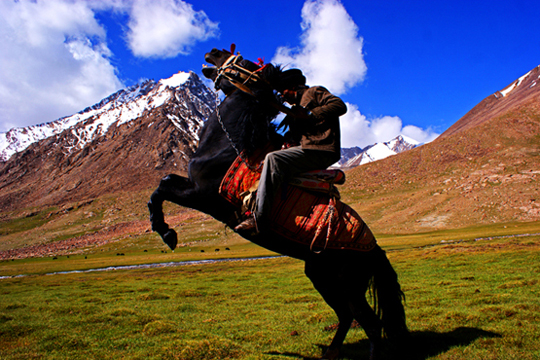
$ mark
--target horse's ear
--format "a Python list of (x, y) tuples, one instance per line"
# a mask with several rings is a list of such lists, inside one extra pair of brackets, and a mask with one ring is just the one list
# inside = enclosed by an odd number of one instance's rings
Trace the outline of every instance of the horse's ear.
[(233, 42), (230, 47), (230, 52), (233, 56), (236, 48), (236, 46)]

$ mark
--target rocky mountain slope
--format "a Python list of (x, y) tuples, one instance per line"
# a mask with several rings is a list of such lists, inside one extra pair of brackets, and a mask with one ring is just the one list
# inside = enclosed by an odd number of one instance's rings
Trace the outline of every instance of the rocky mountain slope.
[(104, 194), (156, 187), (161, 177), (170, 172), (186, 172), (188, 159), (198, 144), (198, 131), (204, 120), (216, 106), (215, 96), (194, 73), (180, 73), (158, 82), (151, 81), (117, 92), (99, 103), (72, 116), (63, 118), (51, 123), (23, 129), (15, 129), (5, 134), (0, 144), (1, 156), (8, 161), (0, 162), (0, 209), (5, 210), (29, 206), (41, 206), (90, 199)]
[[(0, 208), (4, 210), (32, 206), (61, 204), (67, 201), (83, 200), (120, 190), (139, 189), (149, 184), (155, 187), (159, 178), (168, 172), (181, 172), (186, 170), (187, 163), (198, 142), (198, 131), (203, 121), (216, 105), (215, 94), (208, 90), (194, 73), (179, 72), (170, 78), (157, 82), (150, 80), (115, 93), (98, 103), (76, 114), (51, 122), (23, 128), (16, 128), (0, 135)], [(343, 157), (338, 167), (349, 168), (387, 157), (416, 146), (416, 141), (400, 136), (389, 142), (369, 146), (364, 149), (357, 148), (343, 149)]]

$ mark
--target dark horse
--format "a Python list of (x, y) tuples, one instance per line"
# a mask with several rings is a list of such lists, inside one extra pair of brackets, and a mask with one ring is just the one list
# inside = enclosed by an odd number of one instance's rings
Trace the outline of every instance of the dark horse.
[[(276, 99), (272, 84), (279, 82), (280, 68), (270, 64), (256, 73), (265, 80), (250, 87), (247, 92), (240, 90), (225, 77), (218, 75), (218, 71), (234, 52), (214, 49), (205, 55), (205, 60), (216, 67), (203, 68), (203, 74), (215, 81), (216, 87), (222, 90), (227, 96), (210, 116), (201, 130), (199, 145), (189, 164), (189, 178), (172, 174), (164, 177), (148, 203), (152, 228), (161, 235), (165, 243), (174, 249), (177, 242), (177, 233), (165, 223), (162, 208), (163, 201), (168, 201), (201, 211), (232, 227), (237, 223), (235, 208), (218, 194), (220, 182), (233, 162), (241, 151), (247, 154), (253, 153), (260, 145), (273, 142), (279, 147), (281, 139), (271, 122), (277, 116)], [(383, 251), (378, 245), (371, 251), (341, 250), (327, 249), (319, 253), (312, 252), (308, 245), (297, 243), (270, 231), (246, 239), (270, 250), (305, 261), (305, 273), (330, 307), (335, 311), (339, 320), (338, 330), (322, 359), (336, 359), (353, 320), (356, 319), (365, 331), (371, 344), (370, 359), (376, 359), (379, 355), (383, 333), (390, 339), (400, 340), (408, 335), (402, 302), (403, 298), (397, 275)], [(260, 69), (258, 65), (239, 57), (239, 64), (252, 71)], [(374, 300), (374, 309), (366, 299), (366, 291), (371, 287)]]

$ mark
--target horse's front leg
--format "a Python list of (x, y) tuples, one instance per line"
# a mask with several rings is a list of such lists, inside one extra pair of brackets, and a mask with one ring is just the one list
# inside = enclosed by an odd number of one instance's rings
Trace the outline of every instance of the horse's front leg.
[(195, 186), (189, 179), (177, 175), (171, 174), (162, 179), (159, 186), (151, 196), (148, 206), (150, 214), (150, 219), (152, 227), (152, 230), (156, 231), (162, 238), (163, 241), (173, 250), (175, 249), (178, 241), (176, 232), (167, 225), (164, 219), (163, 208), (163, 201), (170, 201), (184, 206), (184, 199), (189, 196), (189, 194), (195, 191)]

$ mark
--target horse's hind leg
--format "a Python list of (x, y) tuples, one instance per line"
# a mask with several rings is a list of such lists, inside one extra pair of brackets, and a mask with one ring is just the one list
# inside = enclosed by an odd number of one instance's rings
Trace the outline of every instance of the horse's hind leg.
[(374, 360), (380, 357), (380, 346), (382, 334), (382, 322), (367, 301), (365, 296), (368, 285), (368, 280), (365, 278), (365, 283), (360, 286), (351, 282), (349, 286), (348, 298), (351, 311), (354, 317), (364, 330), (370, 342), (370, 360)]
[(327, 303), (335, 312), (338, 318), (338, 328), (331, 343), (322, 358), (330, 360), (337, 359), (341, 348), (352, 323), (353, 315), (345, 302), (337, 296), (333, 295), (333, 292), (330, 288), (329, 291), (323, 290), (319, 290), (324, 299)]
[(352, 323), (353, 315), (344, 295), (343, 289), (339, 280), (327, 273), (320, 271), (321, 268), (314, 265), (308, 261), (305, 268), (306, 274), (313, 284), (315, 288), (321, 295), (327, 304), (333, 309), (337, 316), (339, 322), (337, 331), (329, 347), (322, 358), (330, 360), (338, 358), (340, 350)]

